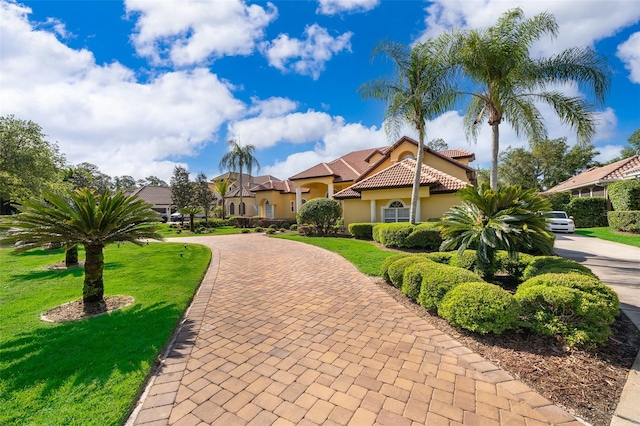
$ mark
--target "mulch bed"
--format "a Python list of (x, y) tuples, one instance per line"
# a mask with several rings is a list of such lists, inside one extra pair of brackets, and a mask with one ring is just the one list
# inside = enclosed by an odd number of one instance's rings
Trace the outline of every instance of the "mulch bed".
[(502, 335), (481, 335), (453, 327), (445, 320), (429, 313), (423, 308), (404, 296), (399, 290), (380, 279), (375, 279), (376, 284), (400, 303), (438, 329), (446, 333), (523, 382), (554, 403), (564, 408), (573, 415), (582, 419), (593, 425), (609, 425), (627, 378), (628, 373), (638, 353), (640, 346), (640, 333), (623, 312), (612, 326), (613, 333), (605, 346), (576, 349), (567, 349), (561, 341), (517, 332), (507, 332)]
[(53, 308), (41, 315), (41, 320), (49, 322), (66, 322), (89, 318), (108, 313), (133, 304), (135, 300), (132, 296), (120, 295), (104, 296), (104, 303), (91, 304), (85, 308), (83, 300), (79, 299)]

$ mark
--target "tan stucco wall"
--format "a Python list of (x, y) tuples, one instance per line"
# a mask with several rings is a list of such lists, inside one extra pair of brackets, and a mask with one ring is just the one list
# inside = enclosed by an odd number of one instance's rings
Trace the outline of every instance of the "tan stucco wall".
[(296, 214), (295, 211), (291, 213), (291, 202), (293, 202), (295, 207), (295, 194), (291, 194), (289, 193), (283, 194), (278, 191), (262, 191), (257, 194), (256, 198), (260, 209), (259, 216), (266, 217), (265, 205), (265, 201), (274, 206), (274, 219), (295, 218)]
[(421, 199), (421, 204), (420, 208), (421, 216), (420, 221), (424, 222), (432, 218), (439, 218), (454, 205), (461, 204), (461, 200), (454, 194), (434, 194), (430, 197)]
[(366, 222), (370, 222), (370, 202), (357, 199), (346, 199), (342, 202), (345, 231), (349, 223)]
[(450, 175), (462, 180), (466, 182), (469, 182), (466, 171), (460, 167), (449, 162), (439, 157), (432, 155), (427, 154), (424, 158), (424, 164), (425, 164)]

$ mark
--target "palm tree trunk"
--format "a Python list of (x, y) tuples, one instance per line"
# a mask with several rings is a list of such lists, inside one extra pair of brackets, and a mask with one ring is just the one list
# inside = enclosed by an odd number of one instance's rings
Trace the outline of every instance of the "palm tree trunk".
[(94, 304), (104, 302), (104, 285), (103, 278), (104, 262), (103, 245), (99, 244), (85, 244), (85, 248), (86, 256), (84, 269), (85, 273), (83, 292), (83, 301), (86, 309), (88, 304)]
[(78, 248), (77, 244), (67, 248), (65, 252), (65, 266), (68, 267), (78, 265)]
[(412, 190), (410, 210), (410, 224), (416, 224), (416, 219), (417, 209), (419, 198), (419, 193), (421, 173), (421, 167), (423, 162), (424, 152), (424, 130), (420, 128), (419, 133), (418, 150), (416, 158), (416, 167), (414, 175), (414, 180)]
[(498, 164), (499, 142), (499, 123), (491, 124), (492, 130), (492, 155), (491, 159), (490, 182), (490, 188), (493, 190), (497, 190), (498, 186)]
[(190, 232), (194, 233), (194, 214), (190, 214), (189, 218), (190, 228)]
[(238, 212), (240, 216), (244, 216), (243, 203), (243, 198), (242, 194), (243, 194), (242, 178), (243, 170), (243, 162), (241, 159), (239, 162), (239, 168), (240, 174), (239, 178), (240, 190), (239, 207)]

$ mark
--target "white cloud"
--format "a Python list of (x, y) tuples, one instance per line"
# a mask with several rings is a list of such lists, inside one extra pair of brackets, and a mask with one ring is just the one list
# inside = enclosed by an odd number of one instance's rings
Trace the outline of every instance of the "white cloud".
[(277, 10), (273, 4), (267, 3), (265, 8), (256, 4), (250, 5), (238, 0), (213, 1), (177, 0), (150, 1), (146, 0), (125, 0), (127, 13), (137, 16), (136, 33), (131, 37), (139, 55), (150, 58), (154, 63), (162, 64), (168, 61), (176, 66), (184, 66), (203, 63), (209, 59), (215, 59), (228, 55), (247, 55), (253, 52), (257, 40), (264, 38), (264, 30), (277, 16)]
[(59, 42), (53, 33), (35, 28), (28, 20), (29, 9), (16, 4), (1, 2), (3, 23), (0, 31), (2, 46), (2, 71), (0, 78), (2, 90), (1, 115), (13, 114), (18, 118), (33, 120), (40, 125), (50, 141), (56, 141), (70, 163), (89, 162), (95, 164), (105, 173), (113, 176), (126, 174), (139, 178), (154, 174), (168, 181), (175, 163), (169, 159), (195, 154), (227, 120), (238, 118), (246, 107), (234, 97), (229, 87), (206, 69), (198, 68), (190, 71), (170, 72), (142, 84), (138, 83), (133, 72), (117, 62), (101, 66), (96, 64), (93, 55), (85, 50), (74, 50)]
[(247, 113), (247, 115), (259, 115), (265, 117), (277, 117), (286, 114), (295, 110), (297, 106), (297, 103), (289, 99), (278, 97), (272, 97), (265, 100), (261, 100), (257, 98), (252, 98), (252, 104)]
[(324, 69), (324, 65), (334, 55), (344, 50), (351, 51), (350, 39), (353, 33), (347, 32), (336, 37), (332, 37), (325, 28), (321, 27), (316, 23), (305, 28), (305, 39), (290, 38), (287, 34), (281, 34), (274, 40), (263, 44), (262, 49), (270, 65), (282, 71), (292, 71), (299, 74), (311, 76), (314, 80), (318, 79), (320, 74)]
[(504, 11), (520, 6), (528, 19), (541, 12), (548, 12), (554, 15), (559, 26), (559, 36), (555, 40), (545, 36), (533, 50), (536, 54), (557, 53), (565, 48), (577, 46), (593, 46), (596, 41), (613, 35), (619, 30), (637, 22), (640, 17), (640, 2), (624, 0), (583, 0), (579, 2), (572, 0), (543, 0), (539, 1), (517, 0), (506, 1), (502, 0), (479, 0), (471, 3), (463, 0), (436, 0), (425, 9), (427, 13), (425, 20), (426, 29), (419, 39), (434, 37), (451, 28), (481, 28), (493, 25)]
[(344, 12), (352, 13), (365, 12), (373, 9), (379, 5), (379, 0), (319, 0), (319, 4), (317, 12), (318, 13), (326, 15), (332, 15)]
[(619, 156), (623, 147), (622, 145), (605, 145), (603, 146), (598, 146), (597, 149), (600, 153), (599, 155), (594, 158), (594, 160), (603, 163), (607, 163), (612, 160)]
[(636, 32), (629, 37), (625, 42), (619, 45), (616, 54), (625, 64), (625, 68), (630, 71), (629, 79), (634, 83), (640, 84), (640, 32)]

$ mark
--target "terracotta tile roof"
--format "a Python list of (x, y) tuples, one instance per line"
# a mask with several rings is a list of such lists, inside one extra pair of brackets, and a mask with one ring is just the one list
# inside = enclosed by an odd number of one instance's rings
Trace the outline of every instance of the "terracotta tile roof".
[[(271, 191), (278, 191), (281, 193), (291, 193), (295, 194), (296, 192), (295, 184), (290, 180), (286, 180), (282, 181), (278, 180), (269, 180), (261, 184), (250, 188), (250, 192)], [(301, 192), (308, 192), (311, 191), (307, 188), (303, 188)]]
[[(411, 187), (413, 184), (416, 161), (412, 159), (405, 159), (369, 177), (358, 182), (346, 189), (335, 194), (334, 198), (359, 198), (359, 194), (362, 190), (373, 189), (380, 189), (406, 187)], [(465, 187), (468, 183), (431, 167), (423, 164), (421, 169), (420, 184), (430, 186), (432, 193), (438, 193), (453, 192)]]
[(165, 206), (170, 206), (172, 203), (171, 192), (171, 188), (167, 187), (155, 186), (145, 186), (125, 192), (128, 195), (135, 195), (146, 202), (150, 203), (154, 205), (154, 207)]
[(591, 168), (549, 189), (544, 192), (555, 192), (573, 189), (600, 183), (607, 183), (625, 178), (628, 173), (640, 166), (640, 155), (636, 155), (605, 166)]
[(289, 178), (291, 180), (295, 180), (308, 178), (334, 176), (336, 182), (352, 181), (368, 169), (370, 165), (367, 161), (371, 155), (381, 148), (372, 148), (370, 149), (361, 150), (351, 152), (339, 158), (328, 163), (321, 163), (310, 168)]
[[(236, 188), (232, 189), (227, 193), (226, 198), (229, 198), (240, 197), (240, 190), (237, 186)], [(248, 197), (250, 198), (255, 197), (255, 193), (251, 192), (248, 187), (249, 186), (243, 185), (242, 197)]]
[(470, 158), (470, 162), (471, 161), (475, 160), (475, 154), (469, 151), (462, 149), (457, 148), (455, 149), (442, 150), (436, 151), (440, 154), (454, 159), (461, 158)]
[(632, 168), (628, 170), (624, 173), (626, 177), (627, 176), (632, 176), (640, 174), (640, 165), (637, 166)]

